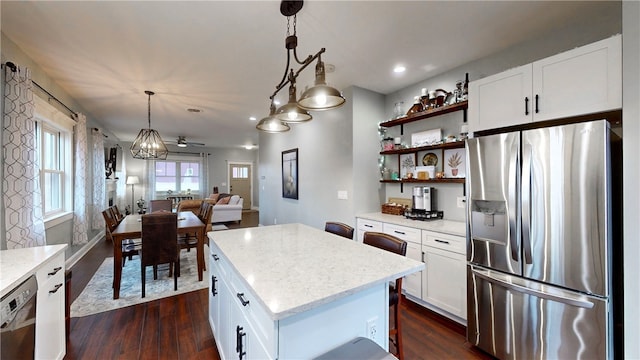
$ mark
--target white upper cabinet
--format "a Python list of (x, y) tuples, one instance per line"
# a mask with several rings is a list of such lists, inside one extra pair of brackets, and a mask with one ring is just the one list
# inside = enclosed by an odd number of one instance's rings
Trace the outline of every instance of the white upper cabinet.
[(469, 86), (469, 131), (477, 131), (516, 125), (537, 121), (541, 121), (618, 109), (622, 107), (622, 81), (621, 36), (619, 35), (587, 45), (523, 66), (471, 82)]

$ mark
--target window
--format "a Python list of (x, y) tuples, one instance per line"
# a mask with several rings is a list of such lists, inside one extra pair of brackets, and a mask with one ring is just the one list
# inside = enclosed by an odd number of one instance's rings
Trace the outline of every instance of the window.
[(36, 128), (36, 138), (38, 150), (38, 157), (40, 172), (40, 184), (43, 206), (43, 215), (45, 221), (63, 214), (72, 212), (72, 134), (74, 121), (38, 97), (34, 97), (36, 108), (35, 112)]
[(193, 195), (200, 195), (200, 187), (201, 167), (199, 161), (156, 161), (155, 170), (155, 187), (156, 193), (161, 193), (165, 194), (169, 191), (176, 193), (189, 193)]
[(233, 166), (232, 169), (232, 178), (237, 179), (248, 179), (249, 175), (249, 170), (248, 166), (243, 166), (237, 167), (239, 166)]

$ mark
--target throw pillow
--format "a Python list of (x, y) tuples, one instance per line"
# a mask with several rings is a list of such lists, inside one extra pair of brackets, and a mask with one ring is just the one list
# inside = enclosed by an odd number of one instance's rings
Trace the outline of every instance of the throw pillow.
[(216, 194), (211, 194), (209, 198), (215, 202), (217, 202), (220, 194), (218, 193), (214, 193)]
[(221, 199), (215, 204), (218, 205), (225, 205), (229, 203), (230, 197), (225, 197)]
[(237, 205), (239, 201), (240, 198), (239, 195), (232, 195), (229, 202), (230, 205)]

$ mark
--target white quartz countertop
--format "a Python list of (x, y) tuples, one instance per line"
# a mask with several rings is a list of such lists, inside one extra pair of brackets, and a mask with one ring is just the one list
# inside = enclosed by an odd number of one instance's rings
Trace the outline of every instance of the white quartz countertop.
[(424, 263), (334, 235), (312, 227), (300, 224), (284, 224), (278, 225), (212, 232), (208, 235), (212, 241), (211, 253), (219, 250), (224, 258), (228, 261), (245, 284), (275, 321), (306, 311), (349, 295), (424, 269)]
[(19, 284), (37, 271), (45, 261), (57, 255), (65, 250), (68, 245), (65, 244), (57, 245), (43, 246), (6, 250), (0, 251), (0, 298), (6, 294)]
[(372, 213), (360, 214), (355, 217), (388, 223), (415, 228), (419, 229), (460, 236), (466, 236), (466, 226), (465, 222), (448, 220), (431, 220), (425, 221), (408, 219), (403, 216), (387, 214), (384, 214), (380, 212)]

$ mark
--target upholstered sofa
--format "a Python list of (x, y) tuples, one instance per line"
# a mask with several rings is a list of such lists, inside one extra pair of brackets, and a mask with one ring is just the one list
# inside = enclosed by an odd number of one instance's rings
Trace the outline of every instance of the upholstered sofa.
[(205, 199), (191, 200), (182, 200), (178, 205), (178, 211), (191, 211), (195, 213), (199, 211), (202, 201), (204, 201), (213, 204), (212, 223), (219, 223), (235, 221), (240, 221), (242, 217), (243, 198), (239, 197), (238, 195), (224, 194), (211, 194), (209, 198)]

